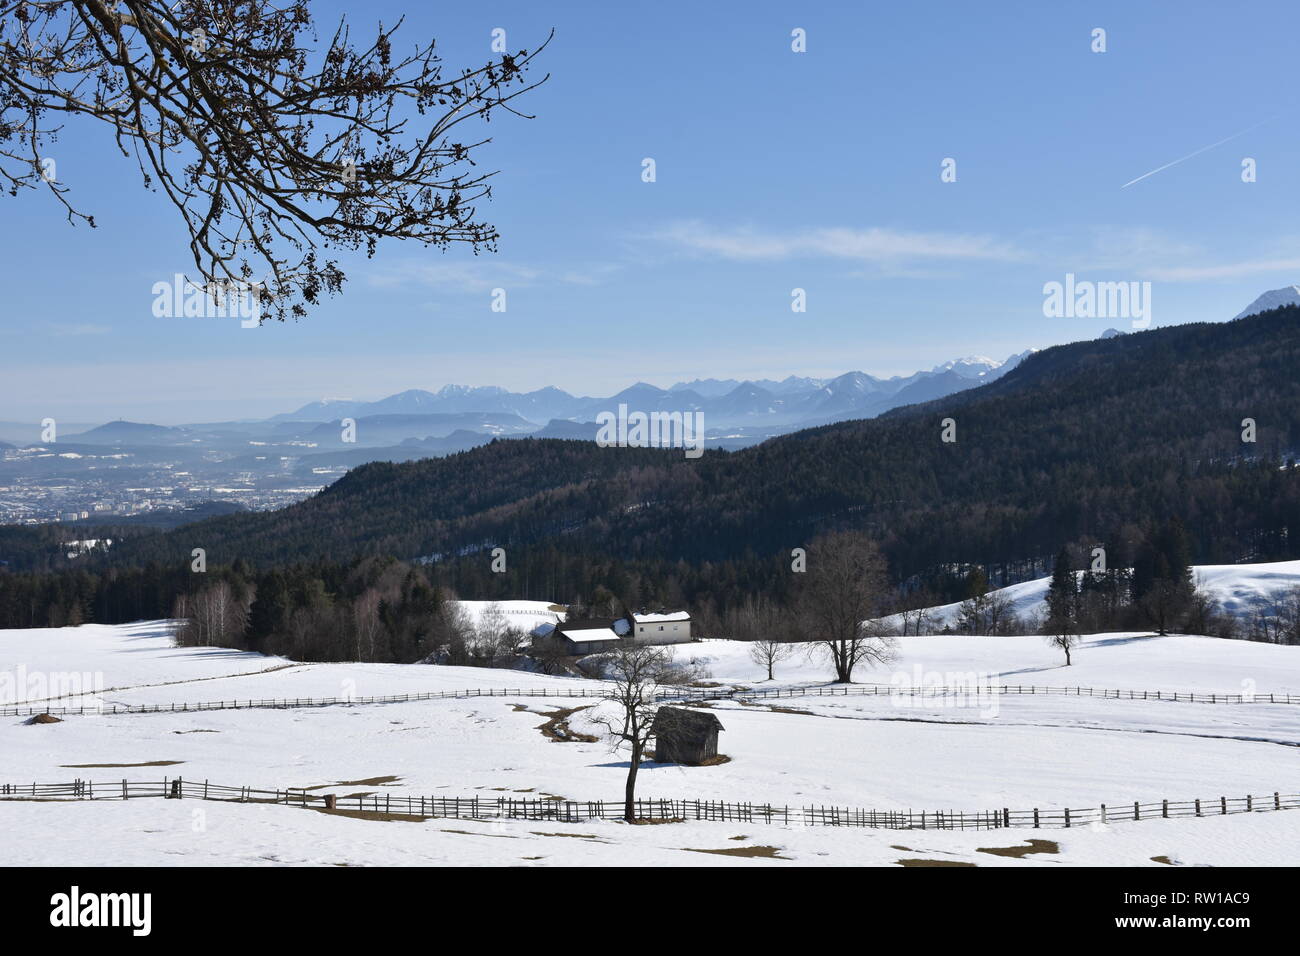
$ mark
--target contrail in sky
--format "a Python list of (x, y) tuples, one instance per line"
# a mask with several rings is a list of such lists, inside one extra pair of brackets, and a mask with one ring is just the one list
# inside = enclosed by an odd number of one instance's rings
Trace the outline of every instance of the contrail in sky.
[(1277, 117), (1270, 117), (1216, 142), (1198, 149), (1193, 152), (1150, 171), (1124, 184), (1121, 188), (1126, 188), (1161, 171), (1169, 168), (1226, 143), (1268, 122)]

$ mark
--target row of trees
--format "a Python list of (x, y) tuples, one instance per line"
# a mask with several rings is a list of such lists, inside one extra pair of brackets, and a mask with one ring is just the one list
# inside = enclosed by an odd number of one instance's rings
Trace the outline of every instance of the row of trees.
[[(946, 632), (967, 634), (1090, 633), (1118, 630), (1177, 631), (1300, 644), (1300, 595), (1280, 594), (1237, 616), (1225, 614), (1192, 586), (1189, 535), (1178, 520), (1170, 520), (1147, 529), (1125, 528), (1097, 548), (1083, 542), (1061, 549), (1054, 561), (1046, 615), (1019, 616), (1005, 593), (990, 584), (991, 573), (1003, 578), (1006, 569), (948, 566), (938, 575), (891, 584), (883, 552), (861, 532), (842, 532), (814, 539), (807, 550), (807, 571), (798, 574), (781, 557), (761, 561), (763, 586), (749, 590), (734, 578), (720, 594), (707, 585), (707, 569), (670, 568), (668, 583), (614, 561), (592, 561), (584, 576), (590, 589), (567, 595), (567, 602), (594, 615), (611, 616), (621, 607), (648, 603), (691, 607), (699, 633), (756, 641), (773, 665), (790, 652), (779, 645), (827, 641), (827, 633), (849, 634), (850, 621), (891, 617), (889, 630), (903, 635)], [(188, 565), (18, 574), (0, 572), (0, 627), (53, 627), (171, 617), (187, 619), (178, 636), (186, 644), (235, 646), (307, 660), (415, 661), (437, 653), (456, 663), (508, 663), (524, 636), (493, 608), (470, 622), (457, 610), (454, 565), (404, 563), (390, 557), (365, 557), (345, 563), (311, 562), (259, 570), (242, 560), (194, 574)], [(875, 653), (866, 645), (840, 648), (836, 676), (852, 670), (854, 655)], [(932, 607), (955, 587), (962, 600), (955, 616), (938, 617)], [(497, 597), (495, 590), (467, 594), (477, 599)], [(541, 662), (554, 672), (564, 665), (559, 659)], [(836, 589), (853, 581), (856, 593)], [(762, 648), (765, 636), (779, 646)]]
[(408, 663), (434, 658), (452, 664), (494, 666), (510, 661), (523, 634), (511, 625), (499, 607), (491, 606), (474, 620), (456, 602), (454, 594), (433, 584), (424, 570), (392, 559), (364, 559), (347, 566), (301, 565), (246, 577), (234, 568), (214, 568), (176, 598), (171, 615), (179, 621), (176, 636), (181, 645), (238, 647), (300, 660), (401, 662)]

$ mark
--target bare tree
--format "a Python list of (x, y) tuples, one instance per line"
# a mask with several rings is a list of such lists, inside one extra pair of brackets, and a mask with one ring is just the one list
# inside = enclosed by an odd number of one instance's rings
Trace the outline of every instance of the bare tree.
[(543, 673), (550, 675), (565, 673), (567, 669), (567, 652), (561, 641), (553, 633), (542, 635), (533, 635), (530, 657), (537, 662)]
[(357, 597), (352, 606), (353, 627), (356, 641), (355, 652), (355, 661), (375, 661), (376, 640), (382, 628), (379, 612), (381, 600), (378, 590), (369, 587)]
[(1048, 644), (1064, 651), (1067, 666), (1071, 666), (1071, 649), (1077, 647), (1080, 641), (1079, 635), (1066, 628), (1047, 634), (1047, 640)]
[(826, 651), (833, 665), (837, 682), (850, 683), (854, 669), (860, 664), (871, 666), (893, 660), (895, 643), (878, 622), (887, 588), (885, 561), (873, 541), (858, 532), (840, 532), (823, 536), (812, 542), (808, 550), (809, 559), (798, 604), (798, 620), (806, 636)]
[(753, 642), (750, 649), (750, 658), (753, 663), (766, 669), (768, 681), (774, 680), (774, 668), (776, 664), (793, 656), (796, 650), (796, 646), (790, 643), (779, 641), (773, 638), (764, 638)]
[(374, 252), (380, 238), (409, 239), (444, 249), (455, 242), (493, 251), (498, 233), (477, 217), (476, 204), (490, 197), (489, 173), (479, 171), (470, 155), (489, 140), (461, 139), (458, 127), (470, 120), (488, 121), (499, 109), (523, 117), (510, 103), (537, 85), (522, 78), (539, 50), (503, 54), (480, 67), (446, 71), (431, 42), (397, 53), (394, 27), (378, 27), (373, 40), (354, 45), (347, 23), (341, 20), (324, 49), (318, 49), (308, 0), (0, 0), (0, 184), (12, 195), (25, 188), (47, 187), (72, 221), (94, 226), (94, 217), (75, 208), (46, 160), (65, 117), (96, 120), (111, 129), (120, 153), (137, 161), (147, 189), (160, 190), (181, 214), (200, 281), (190, 284), (216, 298), (253, 284), (275, 318), (300, 317), (322, 292), (338, 293), (345, 277), (333, 258), (318, 258), (317, 246)]
[(214, 646), (233, 647), (242, 645), (248, 622), (248, 608), (237, 600), (228, 582), (221, 580), (202, 588), (193, 594), (179, 596), (173, 606), (173, 616), (179, 620), (174, 630), (174, 638), (180, 646)]
[(1001, 590), (995, 590), (988, 593), (984, 612), (985, 624), (984, 633), (991, 635), (1002, 635), (1018, 633), (1021, 629), (1019, 619), (1015, 612), (1013, 601)]
[(654, 718), (657, 708), (656, 699), (665, 685), (679, 681), (682, 676), (675, 667), (671, 651), (661, 646), (637, 644), (630, 640), (620, 642), (620, 646), (602, 660), (604, 675), (609, 682), (609, 691), (605, 698), (611, 704), (612, 715), (596, 718), (616, 750), (627, 744), (630, 753), (629, 768), (625, 786), (624, 820), (635, 823), (635, 789), (638, 771), (649, 741), (653, 735)]
[(931, 606), (934, 602), (929, 592), (920, 592), (912, 597), (918, 606), (902, 610), (899, 614), (902, 621), (903, 636), (913, 635), (918, 636), (927, 632), (936, 622), (933, 616)]
[(792, 656), (796, 649), (787, 641), (780, 641), (777, 636), (784, 629), (789, 630), (788, 613), (765, 596), (747, 596), (743, 603), (728, 609), (720, 626), (722, 631), (734, 640), (750, 643), (749, 655), (754, 664), (766, 668), (768, 681), (774, 679), (773, 671), (775, 664)]
[(448, 597), (442, 603), (436, 630), (435, 644), (446, 649), (446, 660), (448, 664), (457, 665), (472, 663), (471, 647), (475, 633), (475, 626), (459, 602), (453, 597)]
[(523, 636), (521, 632), (510, 625), (504, 610), (498, 602), (492, 602), (482, 610), (474, 627), (469, 652), (475, 663), (493, 667), (498, 665), (502, 659), (512, 655)]

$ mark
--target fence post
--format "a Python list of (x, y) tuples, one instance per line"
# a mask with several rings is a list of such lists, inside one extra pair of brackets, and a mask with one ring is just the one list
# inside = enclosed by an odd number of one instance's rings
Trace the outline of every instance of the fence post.
[(1069, 828), (1071, 824), (1070, 817), (1070, 811), (1067, 806), (1064, 810), (1065, 827)]
[(1033, 808), (1033, 828), (1039, 828), (1039, 812), (1038, 808)]
[(1003, 820), (1003, 827), (1010, 827), (1009, 818), (1009, 809), (1004, 807), (1002, 812)]
[(1104, 803), (1100, 805), (1101, 822), (1103, 825), (1107, 824), (1107, 811), (1106, 806)]
[(1199, 798), (1194, 800), (1195, 808), (1195, 815), (1200, 818), (1201, 815), (1201, 802)]
[(1168, 810), (1168, 799), (1164, 799), (1162, 802), (1162, 818), (1168, 818), (1169, 815)]
[(1221, 815), (1227, 815), (1226, 797), (1221, 796), (1220, 800), (1221, 802)]
[(1140, 806), (1139, 802), (1135, 801), (1134, 804), (1134, 820), (1140, 820)]

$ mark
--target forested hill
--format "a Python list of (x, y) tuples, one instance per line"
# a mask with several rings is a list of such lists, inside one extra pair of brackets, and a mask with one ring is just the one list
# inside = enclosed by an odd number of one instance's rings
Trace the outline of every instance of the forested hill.
[[(1184, 519), (1199, 563), (1300, 557), (1300, 470), (1286, 464), (1300, 444), (1300, 309), (1291, 307), (1232, 322), (1180, 326), (1046, 349), (991, 384), (874, 419), (840, 423), (784, 436), (742, 451), (686, 460), (680, 451), (600, 448), (591, 443), (551, 440), (506, 440), (442, 459), (362, 466), (312, 499), (273, 513), (231, 515), (124, 542), (104, 560), (121, 565), (153, 560), (186, 561), (193, 547), (206, 548), (208, 562), (248, 561), (257, 564), (386, 552), (401, 557), (475, 555), (498, 544), (516, 559), (558, 550), (577, 558), (701, 562), (785, 553), (831, 527), (866, 528), (879, 537), (899, 577), (945, 562), (1012, 563), (1051, 555), (1062, 543), (1105, 539), (1175, 514)], [(1255, 419), (1258, 442), (1242, 442), (1244, 418)], [(956, 442), (940, 440), (944, 418), (955, 420)]]

